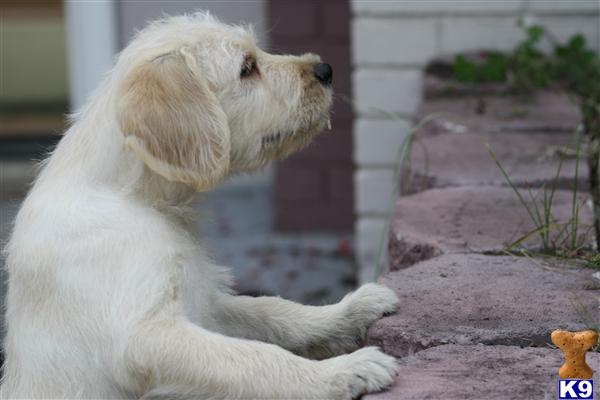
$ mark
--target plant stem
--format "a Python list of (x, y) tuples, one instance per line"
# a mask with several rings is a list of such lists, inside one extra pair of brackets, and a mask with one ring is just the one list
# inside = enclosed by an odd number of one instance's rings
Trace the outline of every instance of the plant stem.
[(594, 227), (596, 239), (597, 249), (600, 249), (600, 178), (599, 169), (600, 163), (598, 149), (600, 145), (600, 138), (590, 135), (590, 144), (591, 148), (588, 154), (589, 178), (590, 190), (593, 203), (594, 223)]
[(571, 251), (575, 250), (577, 246), (579, 221), (579, 209), (577, 203), (578, 184), (579, 176), (580, 147), (581, 145), (581, 133), (579, 129), (577, 129), (576, 134), (576, 155), (575, 174), (573, 186), (572, 197), (572, 207), (571, 218), (572, 222), (571, 243)]
[[(376, 256), (373, 280), (374, 282), (381, 275), (385, 268), (383, 264), (384, 252), (387, 244), (387, 240), (391, 227), (391, 220), (393, 216), (395, 206), (397, 199), (405, 185), (403, 181), (402, 176), (410, 159), (414, 138), (420, 129), (434, 120), (440, 118), (453, 116), (447, 113), (433, 113), (426, 116), (415, 125), (408, 133), (398, 150), (396, 161), (394, 168), (394, 175), (393, 189), (390, 195), (386, 220), (384, 225), (384, 229), (381, 235)], [(392, 117), (394, 115), (387, 115)]]
[(593, 203), (594, 225), (597, 249), (600, 249), (600, 159), (600, 112), (594, 102), (590, 105), (584, 102), (582, 105), (582, 111), (584, 123), (584, 131), (589, 139), (587, 154), (587, 158), (589, 170), (589, 181), (591, 194)]
[[(519, 190), (510, 178), (508, 174), (502, 166), (500, 162), (491, 148), (490, 144), (486, 142), (485, 147), (509, 185), (515, 193), (536, 227), (536, 228), (540, 228), (544, 227), (544, 221), (536, 217), (539, 216), (535, 214), (525, 199), (524, 199)], [(539, 232), (543, 243), (545, 239), (542, 232), (546, 233), (543, 229)], [(535, 197), (533, 200), (535, 206)]]

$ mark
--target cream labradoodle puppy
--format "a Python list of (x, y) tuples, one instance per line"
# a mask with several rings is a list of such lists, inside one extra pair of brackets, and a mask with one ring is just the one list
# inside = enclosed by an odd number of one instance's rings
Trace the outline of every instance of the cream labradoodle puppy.
[(20, 211), (6, 249), (9, 284), (6, 315), (8, 330), (4, 345), (6, 356), (1, 391), (2, 398), (82, 398), (123, 399), (127, 398), (252, 399), (348, 399), (389, 386), (397, 369), (396, 361), (375, 348), (358, 348), (368, 326), (383, 314), (394, 310), (398, 299), (391, 290), (375, 284), (364, 285), (337, 304), (319, 307), (305, 306), (279, 298), (237, 296), (230, 289), (230, 273), (209, 259), (195, 230), (190, 202), (195, 192), (209, 190), (232, 174), (253, 170), (304, 147), (329, 122), (331, 68), (315, 55), (291, 56), (272, 55), (258, 48), (251, 33), (241, 27), (226, 26), (208, 15), (201, 13), (162, 20), (143, 30), (121, 54), (113, 70), (86, 105), (73, 119), (73, 124), (44, 166)]

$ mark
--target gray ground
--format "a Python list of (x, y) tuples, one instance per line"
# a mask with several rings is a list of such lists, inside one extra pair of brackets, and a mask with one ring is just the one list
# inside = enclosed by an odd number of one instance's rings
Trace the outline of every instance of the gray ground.
[(305, 303), (320, 304), (338, 300), (355, 286), (355, 264), (351, 255), (341, 254), (339, 250), (346, 243), (352, 243), (352, 237), (328, 234), (282, 234), (273, 230), (273, 214), (272, 189), (267, 179), (251, 179), (238, 181), (207, 195), (198, 205), (201, 215), (201, 226), (213, 255), (218, 262), (233, 268), (240, 291), (274, 295), (278, 295)]
[[(352, 255), (340, 254), (338, 249), (352, 243), (352, 237), (329, 234), (283, 234), (273, 231), (273, 194), (268, 173), (251, 177), (238, 178), (211, 193), (202, 196), (197, 205), (201, 231), (206, 239), (212, 256), (219, 264), (231, 267), (237, 282), (237, 290), (243, 293), (277, 295), (304, 303), (321, 304), (337, 301), (355, 285), (355, 264)], [(12, 223), (22, 198), (15, 189), (19, 182), (14, 175), (19, 175), (18, 168), (0, 165), (2, 187), (0, 191), (0, 240), (2, 244), (8, 237)], [(4, 298), (4, 288), (0, 294)], [(0, 264), (4, 265), (1, 256)]]

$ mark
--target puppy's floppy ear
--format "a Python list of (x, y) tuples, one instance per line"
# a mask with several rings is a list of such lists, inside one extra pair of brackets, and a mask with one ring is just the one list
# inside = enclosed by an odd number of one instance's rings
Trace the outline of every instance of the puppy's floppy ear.
[(230, 145), (227, 118), (216, 97), (209, 88), (204, 78), (199, 74), (194, 57), (184, 49), (158, 57), (133, 68), (126, 77), (120, 89), (117, 108), (117, 117), (121, 130), (126, 138), (126, 143), (144, 162), (153, 171), (172, 181), (182, 182), (193, 186), (198, 190), (207, 190), (219, 182), (227, 173), (229, 167)]

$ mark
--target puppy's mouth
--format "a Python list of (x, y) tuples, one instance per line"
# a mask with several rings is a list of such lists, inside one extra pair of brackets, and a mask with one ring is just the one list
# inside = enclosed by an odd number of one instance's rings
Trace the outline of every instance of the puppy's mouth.
[[(295, 135), (285, 134), (281, 132), (278, 132), (273, 134), (269, 134), (261, 137), (261, 144), (262, 148), (271, 148), (274, 146), (279, 144), (284, 141), (288, 138), (292, 139)], [(325, 126), (330, 132), (332, 129), (331, 120), (328, 118)]]
[(279, 132), (274, 134), (263, 136), (261, 139), (261, 145), (264, 147), (272, 145), (280, 141), (282, 136), (281, 132)]

